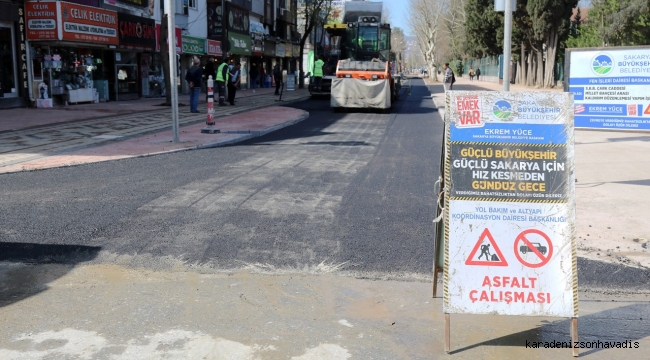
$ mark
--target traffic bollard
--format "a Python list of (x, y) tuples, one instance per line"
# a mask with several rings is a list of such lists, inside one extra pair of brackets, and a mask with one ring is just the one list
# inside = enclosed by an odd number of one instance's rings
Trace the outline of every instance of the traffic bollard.
[(215, 123), (214, 118), (214, 103), (213, 105), (214, 98), (214, 94), (213, 89), (214, 81), (210, 75), (207, 81), (207, 117), (206, 124), (207, 126), (201, 129), (201, 133), (220, 133), (220, 130), (214, 128)]

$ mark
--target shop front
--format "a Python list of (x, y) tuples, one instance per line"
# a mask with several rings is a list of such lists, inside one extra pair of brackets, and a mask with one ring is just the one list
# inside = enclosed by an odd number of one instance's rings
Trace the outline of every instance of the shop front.
[(292, 71), (296, 73), (299, 69), (298, 62), (302, 60), (301, 59), (300, 46), (293, 43), (292, 48)]
[(208, 38), (213, 40), (217, 40), (221, 41), (223, 38), (223, 6), (221, 0), (207, 0), (206, 9), (207, 7), (207, 15), (206, 13), (208, 32)]
[(221, 44), (221, 42), (219, 41), (212, 40), (208, 39), (207, 42), (207, 47), (206, 51), (207, 55), (212, 57), (215, 58), (220, 58), (223, 56), (223, 52)]
[(264, 40), (264, 44), (263, 70), (264, 76), (262, 84), (266, 87), (272, 87), (273, 83), (272, 71), (276, 52), (276, 43), (268, 39)]
[(193, 64), (194, 58), (200, 58), (206, 54), (206, 39), (186, 35), (182, 35), (182, 42), (181, 49), (182, 47), (181, 66), (181, 88), (183, 94), (189, 94), (189, 88), (187, 83), (184, 79), (187, 71)]
[(64, 2), (26, 2), (25, 6), (26, 18), (26, 37), (29, 42), (31, 69), (34, 91), (38, 97), (37, 106), (47, 107), (52, 105), (52, 98), (61, 103), (97, 102), (101, 99), (108, 100), (108, 82), (116, 76), (113, 59), (115, 50), (119, 44), (118, 35), (118, 16), (116, 12), (99, 8)]
[(277, 43), (276, 46), (276, 60), (275, 62), (280, 64), (280, 67), (283, 71), (286, 70), (286, 63), (284, 60), (286, 50), (285, 45), (287, 44), (283, 43)]
[(26, 75), (25, 53), (20, 45), (24, 40), (24, 7), (15, 4), (0, 2), (0, 108), (5, 108), (25, 106), (29, 97)]
[(228, 33), (228, 39), (230, 43), (230, 49), (231, 59), (234, 63), (241, 62), (241, 84), (242, 89), (247, 83), (247, 73), (249, 58), (251, 55), (251, 40), (250, 36), (240, 34), (236, 33)]
[(237, 6), (233, 3), (227, 1), (226, 5), (227, 15), (226, 29), (227, 27), (227, 37), (230, 47), (229, 52), (232, 63), (241, 63), (241, 80), (240, 84), (241, 88), (247, 87), (247, 81), (248, 77), (247, 72), (249, 60), (251, 53), (250, 20), (249, 12), (247, 9)]
[(130, 100), (137, 99), (141, 96), (148, 97), (152, 96), (151, 87), (149, 81), (150, 72), (152, 68), (161, 67), (160, 57), (155, 57), (156, 41), (156, 26), (154, 20), (123, 13), (118, 13), (119, 43), (119, 51), (115, 51), (115, 75), (114, 82), (117, 86), (108, 86), (116, 89), (115, 100)]

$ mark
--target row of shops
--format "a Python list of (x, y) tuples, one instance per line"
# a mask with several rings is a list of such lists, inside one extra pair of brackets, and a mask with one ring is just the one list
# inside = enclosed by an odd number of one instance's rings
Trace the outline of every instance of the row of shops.
[[(152, 19), (96, 7), (66, 2), (26, 2), (21, 5), (0, 1), (0, 108), (22, 106), (32, 103), (42, 106), (51, 106), (55, 103), (64, 103), (131, 100), (143, 97), (159, 97), (165, 94), (165, 84), (160, 53), (160, 25)], [(299, 52), (298, 45), (270, 38), (264, 27), (257, 23), (247, 23), (248, 35), (231, 31), (227, 31), (228, 54), (231, 60), (242, 63), (244, 79), (252, 63), (262, 67), (267, 74), (277, 62), (284, 70), (295, 71)], [(209, 57), (223, 58), (223, 41), (184, 35), (180, 28), (175, 28), (176, 53), (179, 61), (178, 75), (183, 74), (196, 56), (205, 62)], [(178, 82), (181, 93), (187, 92), (187, 86), (183, 80)]]

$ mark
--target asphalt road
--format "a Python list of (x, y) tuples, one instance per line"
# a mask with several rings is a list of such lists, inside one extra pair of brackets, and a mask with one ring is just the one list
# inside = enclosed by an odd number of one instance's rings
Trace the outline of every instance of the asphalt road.
[[(0, 359), (96, 358), (133, 359), (147, 358), (274, 359), (336, 359), (521, 358), (570, 357), (570, 349), (528, 349), (527, 341), (565, 341), (570, 338), (568, 319), (454, 314), (451, 327), (452, 356), (443, 351), (444, 328), (441, 297), (431, 299), (430, 275), (433, 249), (434, 184), (438, 174), (443, 125), (425, 86), (417, 79), (411, 95), (399, 101), (392, 114), (330, 112), (327, 100), (311, 100), (296, 105), (312, 113), (306, 121), (263, 137), (232, 146), (48, 170), (0, 175), (0, 320)], [(595, 359), (645, 359), (643, 350), (649, 346), (648, 295), (601, 294), (581, 292), (580, 339), (591, 344), (580, 353)], [(627, 350), (592, 348), (597, 341), (625, 342), (639, 347)], [(208, 271), (252, 269), (272, 272), (272, 276), (244, 271), (201, 274)], [(370, 281), (364, 278), (420, 279), (425, 281)], [(320, 274), (334, 271), (355, 273), (355, 277)], [(602, 277), (603, 267), (591, 270)]]
[(426, 87), (420, 79), (414, 81), (411, 96), (403, 95), (390, 114), (367, 112), (333, 113), (327, 99), (315, 99), (292, 105), (310, 111), (310, 117), (297, 125), (233, 146), (39, 171), (0, 175), (2, 211), (0, 226), (4, 260), (71, 261), (95, 259), (155, 268), (180, 264), (209, 269), (237, 269), (251, 267), (274, 270), (310, 271), (332, 269), (364, 273), (371, 277), (404, 277), (430, 274), (433, 250), (434, 184), (438, 176), (443, 124)]

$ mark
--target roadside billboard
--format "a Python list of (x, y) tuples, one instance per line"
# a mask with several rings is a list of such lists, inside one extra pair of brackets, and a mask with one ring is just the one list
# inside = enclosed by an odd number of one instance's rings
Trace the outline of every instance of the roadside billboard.
[(115, 45), (119, 45), (117, 12), (88, 6), (64, 2), (60, 2), (60, 10), (62, 35), (61, 40), (90, 42), (97, 43)]
[(28, 40), (54, 40), (58, 39), (57, 17), (57, 2), (25, 2), (25, 6), (27, 27), (26, 35)]
[(575, 107), (575, 128), (581, 128), (646, 131), (650, 131), (650, 47), (614, 47), (612, 48), (580, 49), (567, 49), (565, 70), (568, 80), (564, 90), (574, 93)]
[(445, 139), (445, 163), (446, 205), (445, 230), (444, 313), (577, 317), (577, 281), (575, 249), (575, 197), (573, 163), (573, 97), (570, 93), (526, 92), (448, 91), (447, 96), (447, 131)]
[(58, 1), (54, 2), (25, 2), (27, 29), (26, 36), (29, 41), (50, 40), (64, 40), (69, 41), (117, 45), (119, 41), (118, 36), (118, 23), (117, 12), (89, 6)]

